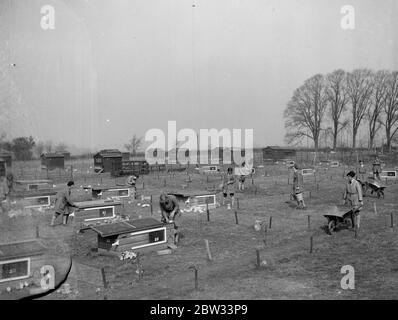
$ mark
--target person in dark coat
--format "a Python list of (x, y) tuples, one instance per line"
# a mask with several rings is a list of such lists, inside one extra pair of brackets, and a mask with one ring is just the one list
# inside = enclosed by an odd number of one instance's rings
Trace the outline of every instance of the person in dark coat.
[(362, 187), (360, 183), (355, 179), (355, 171), (350, 171), (347, 175), (347, 182), (345, 187), (344, 198), (344, 204), (348, 203), (351, 208), (353, 213), (352, 217), (353, 222), (352, 226), (357, 226), (358, 230), (360, 226), (360, 212), (363, 206), (363, 196)]
[(72, 202), (71, 197), (71, 190), (74, 185), (74, 181), (69, 181), (67, 184), (67, 188), (64, 190), (59, 191), (56, 196), (55, 205), (55, 210), (53, 218), (52, 216), (51, 226), (55, 226), (55, 220), (59, 217), (57, 216), (62, 215), (63, 219), (63, 225), (67, 225), (69, 214), (71, 214), (71, 208), (76, 207), (74, 208), (78, 207)]
[(160, 196), (159, 203), (162, 216), (161, 219), (163, 223), (174, 223), (174, 231), (175, 229), (174, 238), (174, 242), (176, 245), (179, 241), (181, 222), (181, 213), (178, 202), (177, 197), (163, 193)]

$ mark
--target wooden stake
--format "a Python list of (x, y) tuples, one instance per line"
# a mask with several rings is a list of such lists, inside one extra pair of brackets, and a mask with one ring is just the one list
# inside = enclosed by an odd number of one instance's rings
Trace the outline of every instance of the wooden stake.
[(375, 215), (377, 216), (377, 209), (375, 201), (373, 204), (374, 210)]
[(211, 251), (210, 250), (209, 241), (206, 239), (204, 239), (206, 247), (207, 255), (208, 260), (211, 261), (212, 261)]
[(102, 279), (104, 288), (106, 289), (108, 288), (108, 284), (106, 279), (105, 268), (101, 268)]
[(270, 216), (269, 223), (269, 229), (271, 229), (272, 225), (272, 216)]
[(267, 227), (268, 226), (264, 225), (264, 240), (263, 240), (265, 247), (267, 244)]
[(394, 226), (393, 218), (393, 214), (391, 211), (390, 215), (391, 219), (391, 228), (395, 227)]
[(39, 230), (39, 226), (37, 224), (36, 229), (36, 238), (40, 238)]
[(195, 290), (198, 290), (198, 270), (195, 266), (191, 266), (188, 268), (194, 270), (194, 276), (195, 286)]
[(313, 236), (311, 236), (310, 239), (310, 254), (312, 254), (313, 250)]
[(260, 258), (260, 253), (259, 249), (256, 249), (256, 256), (257, 266), (259, 269), (261, 265)]
[(208, 208), (207, 207), (207, 212), (206, 210), (207, 216), (207, 221), (210, 222), (210, 212)]
[(238, 214), (236, 210), (235, 211), (235, 219), (237, 226), (239, 224), (238, 219)]
[(310, 230), (311, 229), (310, 224), (310, 216), (309, 214), (307, 218), (308, 222), (308, 230)]

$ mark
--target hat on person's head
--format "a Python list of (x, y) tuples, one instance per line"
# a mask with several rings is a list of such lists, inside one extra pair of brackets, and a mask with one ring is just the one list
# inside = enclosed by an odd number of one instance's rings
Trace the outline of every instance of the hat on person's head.
[(353, 171), (351, 171), (347, 173), (347, 176), (349, 176), (353, 178), (355, 177), (355, 172)]
[(299, 170), (299, 166), (295, 163), (293, 166), (296, 170)]
[(162, 192), (164, 193), (161, 193), (160, 198), (160, 202), (164, 202), (163, 203), (167, 201), (168, 197), (166, 193)]
[(69, 187), (74, 185), (74, 181), (69, 181), (67, 184), (68, 188)]

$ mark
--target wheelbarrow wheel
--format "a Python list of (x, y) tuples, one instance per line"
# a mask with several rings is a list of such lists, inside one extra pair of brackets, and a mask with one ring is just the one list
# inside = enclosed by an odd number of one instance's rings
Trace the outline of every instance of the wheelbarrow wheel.
[(344, 219), (344, 223), (348, 229), (351, 229), (353, 226), (353, 221), (351, 217), (347, 217)]
[(332, 220), (328, 222), (328, 229), (330, 234), (331, 234), (336, 231), (336, 221), (334, 220)]

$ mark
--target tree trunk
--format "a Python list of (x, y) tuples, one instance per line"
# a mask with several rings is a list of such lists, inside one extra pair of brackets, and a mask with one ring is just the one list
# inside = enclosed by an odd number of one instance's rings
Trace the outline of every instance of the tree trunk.
[(337, 142), (338, 130), (338, 123), (334, 123), (333, 141), (333, 150), (336, 150), (337, 146)]
[(355, 149), (356, 147), (356, 130), (353, 130), (352, 141), (352, 149)]
[(387, 152), (390, 152), (391, 150), (391, 129), (388, 127), (386, 127), (386, 146)]
[(374, 142), (374, 134), (370, 133), (369, 140), (369, 150), (372, 150)]

